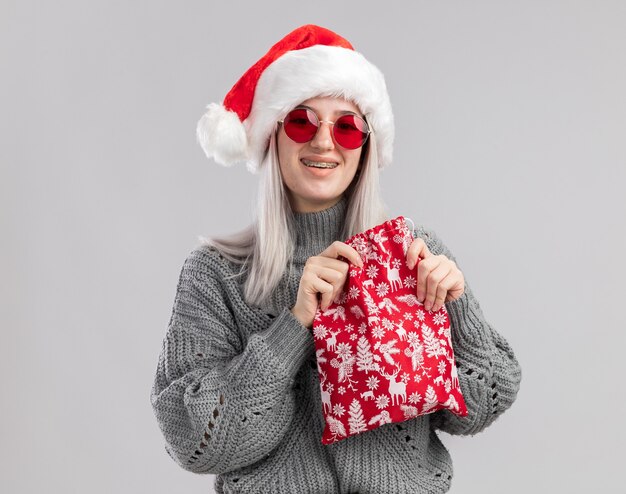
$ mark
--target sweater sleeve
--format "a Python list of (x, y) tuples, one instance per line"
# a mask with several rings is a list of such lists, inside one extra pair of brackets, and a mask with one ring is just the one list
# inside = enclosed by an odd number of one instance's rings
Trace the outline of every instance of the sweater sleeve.
[[(431, 415), (431, 427), (456, 435), (474, 435), (484, 430), (512, 405), (516, 398), (521, 383), (521, 368), (510, 345), (493, 327), (486, 319), (478, 302), (465, 278), (465, 289), (463, 295), (454, 301), (444, 303), (450, 318), (451, 337), (457, 368), (460, 388), (467, 406), (468, 415), (462, 418), (448, 410), (439, 410)], [(432, 229), (419, 226), (413, 236), (423, 238), (432, 253), (436, 255), (442, 254), (455, 262), (460, 270), (460, 265), (447, 247)]]
[(265, 457), (279, 444), (294, 416), (295, 396), (292, 386), (299, 368), (314, 351), (313, 336), (293, 315), (288, 308), (284, 308), (269, 325), (252, 334), (244, 347), (232, 311), (241, 300), (228, 297), (236, 284), (227, 282), (217, 274), (218, 256), (195, 250), (186, 260), (181, 270), (171, 317), (163, 343), (150, 396), (152, 408), (164, 438), (166, 451), (179, 466), (194, 473), (220, 474), (252, 464)]

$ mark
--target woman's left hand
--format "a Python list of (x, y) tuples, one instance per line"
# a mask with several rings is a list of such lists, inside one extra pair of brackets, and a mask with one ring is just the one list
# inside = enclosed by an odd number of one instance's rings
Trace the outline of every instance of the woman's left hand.
[(417, 299), (423, 303), (426, 310), (438, 311), (445, 302), (451, 301), (459, 298), (464, 293), (464, 275), (457, 267), (456, 263), (443, 255), (435, 255), (431, 253), (423, 239), (418, 238), (413, 240), (407, 252), (406, 258), (408, 269), (413, 269), (417, 262)]

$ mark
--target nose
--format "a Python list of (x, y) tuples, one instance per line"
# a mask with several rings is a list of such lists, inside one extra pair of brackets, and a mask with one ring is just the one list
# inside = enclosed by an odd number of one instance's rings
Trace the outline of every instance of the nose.
[(322, 150), (330, 150), (334, 149), (334, 141), (333, 141), (331, 124), (325, 121), (321, 121), (317, 132), (314, 137), (310, 142), (311, 146), (314, 148)]

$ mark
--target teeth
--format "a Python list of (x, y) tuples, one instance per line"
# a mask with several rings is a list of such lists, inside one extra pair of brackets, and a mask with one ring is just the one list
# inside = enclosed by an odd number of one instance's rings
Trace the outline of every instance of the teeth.
[(305, 159), (300, 160), (307, 166), (321, 168), (334, 168), (339, 165), (338, 164), (333, 162), (317, 162)]

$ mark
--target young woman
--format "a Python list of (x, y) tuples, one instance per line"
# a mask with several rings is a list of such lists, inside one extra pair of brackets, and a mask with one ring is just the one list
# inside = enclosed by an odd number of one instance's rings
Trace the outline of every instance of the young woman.
[(214, 487), (217, 493), (441, 493), (450, 489), (453, 462), (435, 431), (441, 430), (453, 434), (475, 434), (483, 430), (514, 403), (520, 384), (522, 372), (510, 346), (485, 318), (451, 252), (433, 230), (418, 224), (406, 260), (412, 270), (419, 256), (416, 295), (426, 310), (436, 311), (445, 303), (449, 316), (459, 381), (469, 413), (465, 418), (443, 410), (358, 434), (326, 446), (320, 442), (324, 426), (312, 326), (317, 309), (326, 309), (341, 292), (351, 265), (363, 265), (359, 253), (342, 241), (389, 219), (379, 192), (379, 170), (391, 162), (394, 127), (390, 103), (382, 74), (343, 38), (324, 28), (307, 24), (288, 34), (242, 76), (220, 105), (211, 103), (198, 125), (198, 138), (207, 155), (224, 166), (246, 161), (249, 171), (261, 173), (258, 216), (249, 228), (226, 239), (209, 239), (192, 250), (183, 266), (151, 393), (151, 403), (165, 440), (167, 453), (183, 468), (192, 472), (216, 474)]

